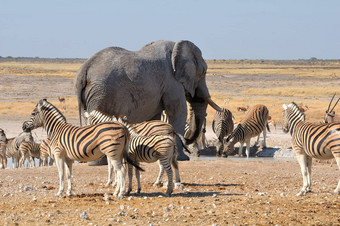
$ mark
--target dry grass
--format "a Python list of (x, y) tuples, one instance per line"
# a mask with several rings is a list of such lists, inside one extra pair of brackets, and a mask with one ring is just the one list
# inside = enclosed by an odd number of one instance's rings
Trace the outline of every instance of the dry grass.
[[(260, 88), (252, 88), (242, 91), (242, 97), (232, 97), (232, 93), (211, 91), (212, 98), (221, 106), (230, 109), (233, 113), (236, 120), (244, 117), (244, 113), (235, 111), (238, 106), (247, 106), (251, 107), (257, 104), (264, 104), (269, 108), (270, 114), (276, 121), (281, 121), (282, 103), (287, 103), (287, 96), (290, 100), (310, 106), (306, 114), (309, 121), (321, 121), (329, 101), (324, 101), (311, 98), (312, 97), (331, 97), (335, 90), (340, 92), (340, 88), (339, 84), (333, 84), (327, 87), (320, 87), (316, 84), (312, 85), (297, 87), (290, 86), (258, 89)], [(277, 61), (245, 60), (208, 60), (208, 76), (215, 74), (219, 75), (228, 74), (250, 74), (254, 75), (261, 74), (277, 74), (299, 76), (305, 76), (323, 78), (332, 78), (340, 76), (340, 61)], [(4, 74), (32, 76), (60, 76), (70, 78), (74, 78), (75, 74), (82, 64), (80, 63), (59, 63), (37, 62), (0, 62), (0, 76)], [(30, 114), (36, 103), (30, 102), (0, 102), (0, 115), (26, 115)], [(74, 117), (78, 116), (77, 102), (75, 97), (67, 99), (66, 105), (67, 115)], [(208, 114), (207, 121), (211, 122), (215, 111), (208, 106)], [(52, 100), (52, 103), (61, 109), (62, 107), (60, 103)], [(231, 82), (230, 81), (229, 86), (240, 86)], [(225, 102), (227, 96), (229, 100)]]
[(272, 96), (296, 97), (300, 98), (309, 97), (323, 97), (327, 96), (331, 97), (334, 93), (334, 91), (339, 90), (340, 90), (340, 86), (331, 86), (323, 87), (311, 86), (297, 87), (293, 86), (295, 87), (285, 87), (263, 88), (259, 89), (255, 88), (251, 88), (241, 93), (248, 95), (265, 96), (269, 95)]
[(248, 60), (209, 60), (207, 61), (209, 69), (208, 72), (208, 76), (215, 74), (219, 75), (224, 74), (231, 74), (235, 75), (240, 74), (275, 74), (290, 75), (307, 77), (330, 78), (335, 78), (340, 77), (340, 61), (274, 61)]
[(58, 76), (70, 78), (74, 78), (77, 71), (82, 64), (80, 63), (55, 63), (35, 62), (0, 62), (0, 75), (7, 74), (22, 76)]
[[(19, 115), (21, 116), (30, 115), (32, 111), (35, 107), (37, 103), (38, 102), (0, 102), (0, 115)], [(66, 117), (67, 115), (71, 115), (73, 116), (78, 115), (78, 107), (76, 97), (69, 97), (71, 98), (67, 98), (66, 105)], [(63, 112), (63, 107), (64, 105), (57, 100), (49, 99), (48, 99), (50, 103), (59, 108), (60, 111)]]

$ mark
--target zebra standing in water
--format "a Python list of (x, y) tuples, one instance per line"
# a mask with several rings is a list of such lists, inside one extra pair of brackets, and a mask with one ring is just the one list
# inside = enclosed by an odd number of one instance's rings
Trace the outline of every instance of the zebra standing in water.
[(239, 142), (240, 142), (239, 152), (239, 156), (241, 156), (244, 142), (246, 142), (246, 152), (247, 158), (249, 158), (250, 152), (250, 141), (252, 137), (258, 136), (263, 132), (264, 141), (263, 146), (265, 149), (266, 145), (266, 126), (269, 132), (270, 131), (267, 123), (269, 112), (266, 106), (259, 104), (250, 109), (243, 120), (241, 121), (233, 131), (226, 139), (226, 147), (224, 152), (223, 150), (223, 156), (226, 156), (234, 151), (234, 145)]
[[(179, 171), (178, 169), (176, 139), (177, 134), (183, 143), (185, 139), (180, 135), (176, 133), (171, 125), (162, 121), (156, 120), (141, 123), (131, 124), (127, 123), (126, 121), (122, 122), (128, 128), (131, 137), (130, 142), (129, 155), (136, 163), (141, 162), (145, 162), (149, 163), (158, 161), (160, 169), (160, 171), (155, 183), (154, 186), (161, 184), (162, 177), (164, 173), (164, 169), (166, 170), (168, 177), (168, 188), (166, 193), (169, 197), (173, 191), (172, 176), (172, 169), (171, 164), (174, 168), (176, 177), (176, 188), (181, 188)], [(121, 120), (106, 115), (100, 111), (94, 110), (89, 115), (86, 111), (85, 116), (87, 124), (93, 124), (105, 121), (115, 120)], [(127, 193), (130, 193), (132, 189), (132, 166), (129, 164), (129, 188)], [(138, 188), (137, 193), (140, 193), (141, 189), (140, 180), (140, 175), (138, 169), (136, 169), (136, 177), (138, 184)], [(112, 167), (109, 163), (109, 176), (107, 186), (112, 182)], [(186, 148), (184, 144), (182, 145)]]
[(27, 166), (32, 167), (34, 166), (35, 168), (35, 162), (34, 158), (39, 158), (39, 166), (40, 166), (42, 162), (41, 157), (40, 144), (33, 142), (27, 141), (23, 141), (20, 145), (18, 150), (21, 154), (21, 156), (19, 162), (19, 167), (24, 167), (25, 160), (27, 159)]
[(216, 146), (216, 154), (217, 156), (221, 156), (224, 149), (224, 146), (223, 141), (224, 137), (229, 135), (233, 130), (234, 126), (232, 113), (227, 109), (223, 108), (222, 107), (223, 112), (217, 111), (215, 113), (214, 118), (212, 124), (212, 128), (218, 139), (218, 142)]
[(56, 196), (61, 198), (64, 188), (64, 169), (66, 165), (66, 176), (68, 184), (67, 196), (72, 196), (72, 185), (71, 181), (72, 173), (72, 165), (74, 161), (93, 161), (102, 158), (105, 154), (109, 160), (114, 166), (117, 171), (118, 179), (118, 184), (114, 193), (118, 198), (122, 198), (125, 191), (125, 169), (122, 162), (124, 158), (129, 163), (134, 164), (128, 156), (129, 132), (121, 123), (109, 122), (83, 127), (79, 127), (68, 124), (62, 113), (45, 99), (41, 99), (33, 111), (29, 121), (24, 122), (23, 127), (24, 131), (42, 127), (46, 130), (47, 134), (51, 141), (51, 148), (58, 169), (60, 186)]
[(54, 161), (54, 157), (52, 153), (51, 154), (50, 144), (51, 142), (49, 138), (47, 138), (43, 140), (40, 146), (41, 156), (42, 167), (43, 166), (47, 166), (48, 158), (49, 157), (50, 159), (48, 165), (51, 166), (52, 166)]
[[(284, 113), (283, 114), (283, 131), (287, 133), (290, 132), (292, 139), (292, 145), (301, 169), (301, 171), (303, 178), (303, 186), (301, 190), (297, 195), (303, 195), (311, 191), (311, 174), (312, 158), (321, 159), (328, 159), (335, 158), (335, 159), (340, 170), (340, 123), (332, 123), (316, 124), (305, 122), (305, 115), (301, 112), (296, 104), (293, 102), (288, 105), (283, 104)], [(340, 179), (334, 193), (335, 194), (340, 194)]]

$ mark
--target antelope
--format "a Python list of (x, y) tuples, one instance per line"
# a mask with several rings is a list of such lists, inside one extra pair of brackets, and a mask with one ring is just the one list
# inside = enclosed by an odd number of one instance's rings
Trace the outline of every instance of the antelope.
[(58, 96), (58, 99), (61, 104), (63, 104), (63, 108), (62, 106), (63, 110), (63, 112), (66, 113), (66, 105), (65, 101), (66, 103), (66, 98), (61, 96)]
[(248, 104), (246, 107), (237, 107), (237, 111), (245, 113), (249, 108)]
[(307, 105), (303, 106), (302, 102), (298, 107), (301, 112), (305, 112), (310, 109), (309, 108)]
[(336, 94), (337, 93), (335, 93), (332, 98), (330, 102), (327, 111), (326, 109), (325, 120), (324, 118), (325, 123), (340, 122), (340, 117), (339, 115), (335, 115), (335, 111), (333, 111), (340, 99), (340, 97), (330, 111), (331, 104)]

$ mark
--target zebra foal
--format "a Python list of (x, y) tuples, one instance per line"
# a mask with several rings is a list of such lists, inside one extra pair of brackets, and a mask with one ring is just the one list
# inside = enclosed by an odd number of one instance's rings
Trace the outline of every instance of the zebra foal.
[(122, 162), (123, 159), (132, 164), (134, 164), (128, 156), (128, 152), (129, 134), (127, 129), (119, 123), (112, 122), (108, 122), (90, 126), (83, 127), (79, 127), (68, 124), (62, 113), (54, 106), (45, 99), (41, 99), (31, 114), (31, 119), (23, 123), (23, 131), (30, 130), (42, 127), (46, 130), (47, 134), (51, 141), (50, 147), (55, 159), (56, 164), (58, 169), (60, 186), (56, 196), (61, 198), (64, 188), (64, 173), (66, 165), (66, 176), (68, 184), (67, 196), (72, 196), (72, 184), (71, 180), (72, 172), (72, 165), (75, 160), (84, 162), (97, 160), (105, 155), (117, 171), (118, 179), (118, 184), (113, 195), (122, 198), (125, 191), (125, 169)]
[(0, 149), (2, 161), (2, 168), (6, 168), (7, 166), (7, 158), (12, 158), (12, 167), (16, 169), (19, 165), (19, 159), (20, 161), (21, 154), (18, 149), (19, 149), (20, 144), (24, 141), (29, 141), (33, 142), (33, 136), (32, 138), (31, 132), (24, 132), (20, 133), (17, 137), (7, 139), (5, 132), (1, 129), (0, 130)]
[(263, 146), (265, 149), (266, 145), (266, 126), (269, 132), (270, 131), (267, 123), (269, 112), (266, 106), (260, 104), (251, 108), (248, 112), (245, 117), (237, 126), (229, 136), (225, 138), (226, 146), (224, 151), (222, 155), (226, 157), (228, 155), (234, 151), (234, 145), (239, 142), (240, 142), (239, 152), (239, 156), (242, 156), (242, 150), (245, 141), (246, 143), (246, 152), (247, 158), (249, 158), (250, 152), (250, 141), (252, 137), (258, 136), (257, 143), (259, 140), (259, 135), (263, 132), (264, 141)]
[(224, 146), (223, 141), (224, 137), (229, 135), (233, 130), (234, 126), (232, 113), (227, 109), (223, 108), (222, 107), (223, 112), (217, 111), (215, 113), (214, 118), (212, 123), (212, 127), (213, 131), (217, 137), (218, 138), (218, 142), (216, 146), (216, 154), (217, 156), (221, 156), (224, 149)]
[[(312, 158), (321, 159), (328, 159), (335, 158), (335, 159), (340, 170), (340, 123), (333, 123), (315, 124), (304, 121), (305, 117), (304, 113), (299, 110), (298, 106), (293, 102), (287, 105), (283, 104), (284, 113), (283, 114), (283, 131), (292, 135), (292, 146), (296, 154), (296, 156), (300, 166), (303, 179), (303, 186), (301, 190), (297, 195), (303, 195), (311, 191), (311, 174)], [(340, 194), (340, 179), (334, 193), (335, 194)]]
[[(184, 144), (184, 138), (176, 133), (171, 125), (162, 121), (156, 120), (133, 124), (130, 124), (126, 121), (122, 121), (122, 119), (108, 116), (101, 112), (94, 109), (90, 114), (86, 112), (85, 117), (88, 124), (95, 124), (103, 121), (118, 120), (123, 123), (128, 129), (131, 137), (130, 141), (129, 154), (130, 158), (134, 160), (138, 165), (138, 162), (145, 162), (149, 163), (158, 161), (160, 170), (154, 186), (161, 184), (163, 174), (165, 169), (168, 176), (168, 188), (166, 193), (169, 197), (173, 191), (172, 176), (172, 167), (175, 169), (176, 181), (175, 187), (181, 188), (179, 171), (178, 168), (177, 156), (176, 135), (178, 135), (182, 142), (184, 148), (186, 148)], [(132, 189), (132, 166), (129, 164), (129, 188), (127, 193), (130, 193)], [(141, 189), (139, 169), (136, 169), (136, 177), (138, 184), (138, 188), (137, 193), (140, 193)], [(112, 167), (109, 163), (109, 176), (107, 186), (112, 182)]]
[(27, 166), (31, 167), (34, 166), (35, 168), (35, 163), (34, 158), (39, 158), (39, 167), (41, 164), (41, 157), (40, 144), (33, 142), (27, 141), (23, 141), (20, 145), (18, 151), (20, 152), (21, 156), (19, 162), (19, 167), (24, 167), (24, 163), (27, 158)]

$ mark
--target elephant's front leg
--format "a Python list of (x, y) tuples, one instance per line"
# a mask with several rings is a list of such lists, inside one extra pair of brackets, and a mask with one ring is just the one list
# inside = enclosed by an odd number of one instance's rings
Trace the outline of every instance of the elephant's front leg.
[[(169, 122), (173, 127), (178, 134), (184, 135), (184, 128), (186, 123), (187, 115), (187, 106), (186, 102), (185, 95), (182, 85), (176, 84), (171, 84), (167, 91), (163, 95), (162, 100), (167, 116), (168, 114)], [(183, 147), (180, 139), (177, 135), (176, 139), (176, 143), (178, 152), (178, 160), (182, 161), (191, 160), (183, 151)]]

